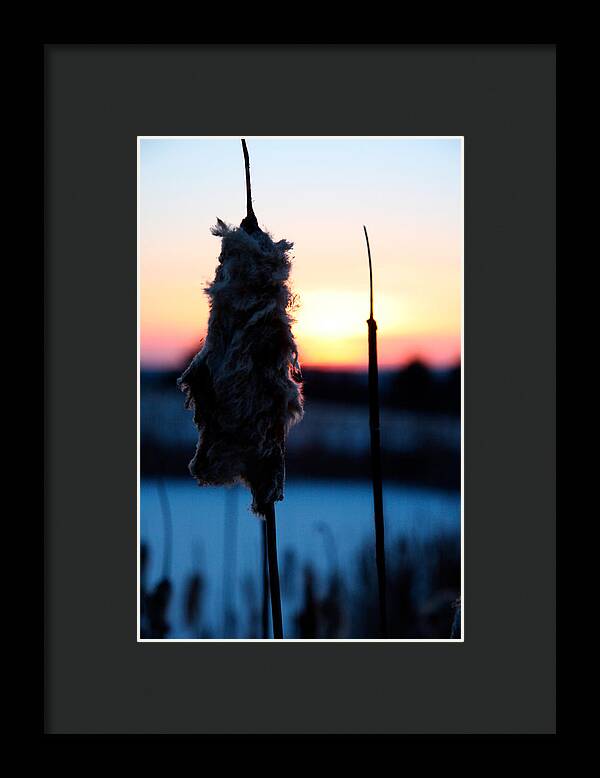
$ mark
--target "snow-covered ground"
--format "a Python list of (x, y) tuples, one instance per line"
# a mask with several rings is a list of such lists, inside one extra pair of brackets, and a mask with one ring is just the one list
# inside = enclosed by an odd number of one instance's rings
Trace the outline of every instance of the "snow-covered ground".
[[(223, 636), (224, 591), (227, 587), (226, 576), (230, 571), (232, 578), (230, 604), (238, 613), (238, 626), (233, 636), (242, 637), (247, 634), (243, 619), (249, 597), (260, 598), (261, 574), (261, 522), (249, 512), (250, 494), (243, 488), (198, 488), (191, 479), (168, 479), (164, 483), (172, 517), (172, 555), (170, 575), (174, 586), (168, 617), (172, 627), (170, 637), (191, 637), (184, 621), (183, 596), (186, 579), (199, 567), (204, 577), (203, 625), (212, 635)], [(372, 495), (369, 481), (292, 480), (287, 482), (285, 501), (277, 505), (278, 546), (282, 584), (284, 622), (291, 619), (297, 610), (302, 587), (287, 585), (309, 563), (321, 574), (331, 572), (335, 563), (342, 572), (345, 586), (353, 588), (358, 555), (362, 546), (373, 541)], [(455, 493), (387, 484), (384, 489), (387, 548), (403, 536), (411, 542), (444, 533), (460, 535), (460, 496)], [(157, 480), (142, 479), (140, 494), (140, 534), (150, 553), (146, 584), (153, 586), (161, 577), (165, 542), (165, 525)], [(224, 566), (225, 548), (229, 549)]]

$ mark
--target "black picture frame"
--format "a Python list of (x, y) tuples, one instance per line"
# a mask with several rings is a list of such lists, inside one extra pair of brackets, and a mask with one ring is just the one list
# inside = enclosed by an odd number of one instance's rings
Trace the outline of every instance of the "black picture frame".
[[(45, 44), (44, 49), (45, 388), (45, 681), (44, 730), (45, 734), (207, 735), (405, 735), (494, 734), (552, 735), (556, 730), (555, 637), (555, 365), (556, 46), (552, 45), (479, 46), (469, 45), (94, 45)], [(465, 137), (465, 188), (464, 471), (466, 631), (464, 643), (268, 644), (137, 643), (136, 638), (136, 351), (136, 140), (138, 135), (459, 135)], [(240, 75), (260, 88), (241, 90)], [(109, 558), (111, 577), (101, 574)]]

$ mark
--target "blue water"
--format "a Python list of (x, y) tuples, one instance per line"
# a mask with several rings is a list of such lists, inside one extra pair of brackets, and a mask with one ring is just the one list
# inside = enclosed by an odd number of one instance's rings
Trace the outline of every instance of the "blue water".
[[(199, 567), (205, 580), (203, 604), (203, 629), (213, 637), (246, 637), (250, 628), (243, 620), (249, 596), (261, 597), (261, 522), (249, 512), (250, 496), (246, 488), (200, 488), (190, 479), (171, 479), (164, 482), (172, 520), (172, 554), (168, 572), (175, 588), (167, 616), (173, 629), (168, 637), (187, 638), (197, 636), (184, 624), (183, 595), (186, 579)], [(332, 572), (334, 564), (342, 573), (345, 586), (352, 590), (360, 548), (366, 543), (373, 544), (372, 492), (369, 482), (297, 480), (287, 482), (285, 500), (276, 506), (279, 560), (282, 577), (282, 599), (284, 623), (292, 619), (299, 606), (302, 587), (291, 585), (309, 562), (318, 573)], [(460, 496), (455, 493), (387, 484), (384, 488), (386, 544), (389, 549), (401, 537), (413, 542), (443, 533), (460, 534)], [(147, 571), (147, 585), (156, 584), (163, 572), (165, 545), (165, 524), (157, 481), (143, 479), (140, 492), (140, 535), (151, 551)], [(225, 598), (238, 614), (236, 625), (225, 636), (224, 615)]]

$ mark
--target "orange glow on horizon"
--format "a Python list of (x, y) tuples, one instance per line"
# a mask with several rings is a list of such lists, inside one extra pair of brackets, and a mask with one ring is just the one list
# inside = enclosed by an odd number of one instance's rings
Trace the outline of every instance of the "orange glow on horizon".
[[(383, 368), (399, 367), (415, 360), (424, 362), (434, 367), (446, 367), (460, 362), (461, 354), (460, 337), (450, 335), (432, 335), (420, 337), (390, 335), (378, 335), (378, 365)], [(367, 328), (365, 322), (363, 336), (313, 339), (309, 337), (298, 341), (300, 365), (305, 368), (357, 370), (365, 370), (368, 364)], [(196, 338), (182, 338), (174, 334), (160, 333), (145, 333), (141, 343), (141, 368), (181, 369), (199, 347), (205, 332), (200, 332)]]
[[(460, 142), (452, 140), (252, 140), (253, 188), (260, 203), (261, 226), (277, 238), (293, 239), (291, 286), (298, 299), (293, 329), (303, 367), (362, 370), (368, 365), (367, 326), (369, 311), (369, 274), (362, 224), (368, 225), (373, 260), (379, 365), (388, 369), (418, 359), (435, 367), (456, 364), (461, 356), (461, 261), (462, 251)], [(239, 143), (226, 140), (144, 141), (141, 152), (139, 269), (140, 313), (140, 360), (143, 368), (178, 370), (198, 348), (206, 331), (209, 310), (204, 288), (214, 277), (221, 242), (209, 233), (216, 216), (237, 222), (245, 199)], [(281, 190), (281, 169), (295, 182), (293, 191)]]
[[(294, 322), (293, 329), (298, 345), (301, 365), (326, 369), (365, 369), (368, 364), (367, 329), (368, 303), (362, 293), (340, 290), (316, 289), (300, 295), (297, 309), (293, 311)], [(378, 362), (381, 367), (394, 367), (417, 359), (438, 366), (453, 364), (460, 360), (460, 337), (452, 331), (451, 313), (439, 310), (434, 318), (430, 312), (422, 313), (414, 306), (381, 293), (375, 301), (375, 316), (378, 326)], [(157, 305), (142, 308), (141, 335), (141, 363), (146, 366), (180, 367), (197, 349), (206, 332), (208, 309), (206, 297), (200, 305), (196, 288), (185, 298), (181, 290), (172, 298), (186, 303), (171, 307), (164, 296), (159, 296)]]
[[(344, 365), (363, 366), (367, 364), (367, 332), (368, 302), (361, 293), (321, 289), (299, 294), (299, 306), (293, 312), (293, 331), (305, 364)], [(406, 359), (406, 350), (423, 355), (429, 361), (447, 361), (460, 353), (460, 329), (456, 322), (461, 318), (458, 306), (419, 307), (414, 301), (400, 299), (382, 294), (376, 299), (374, 312), (377, 323), (380, 361), (387, 364)], [(167, 287), (162, 287), (157, 295), (146, 295), (142, 302), (140, 326), (141, 362), (148, 364), (158, 364), (162, 361), (169, 365), (177, 363), (182, 354), (188, 354), (205, 335), (209, 312), (207, 300), (196, 288), (175, 291), (169, 295)]]

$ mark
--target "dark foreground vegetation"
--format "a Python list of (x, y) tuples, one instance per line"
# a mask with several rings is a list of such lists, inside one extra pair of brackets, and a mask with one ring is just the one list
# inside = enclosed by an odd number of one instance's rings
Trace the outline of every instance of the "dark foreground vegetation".
[[(460, 491), (460, 367), (436, 372), (417, 362), (399, 371), (380, 371), (383, 479), (456, 492)], [(289, 437), (285, 466), (289, 478), (364, 479), (370, 476), (367, 373), (304, 370), (305, 417)], [(330, 559), (326, 574), (302, 563), (292, 550), (284, 550), (280, 558), (285, 637), (309, 639), (378, 638), (377, 581), (373, 546), (365, 546), (356, 557), (352, 569), (341, 570), (336, 562), (335, 543), (329, 539)], [(160, 548), (143, 547), (141, 570), (141, 637), (146, 638), (271, 638), (260, 573), (235, 581), (237, 606), (225, 605), (216, 625), (214, 615), (214, 592), (219, 583), (209, 580), (200, 560), (184, 582), (176, 587), (166, 572), (160, 581), (147, 582), (148, 554), (161, 554)], [(450, 638), (461, 586), (460, 535), (441, 534), (426, 540), (406, 539), (386, 546), (389, 634), (391, 638)], [(179, 371), (169, 372), (141, 372), (141, 476), (190, 478), (187, 466), (194, 452), (196, 440), (189, 412), (184, 409), (184, 398), (175, 385)]]
[[(334, 548), (329, 573), (321, 577), (311, 565), (301, 569), (293, 552), (285, 553), (280, 564), (283, 601), (298, 603), (294, 608), (284, 608), (286, 617), (285, 632), (287, 638), (315, 639), (378, 638), (377, 582), (373, 561), (373, 548), (364, 546), (359, 555), (349, 585), (336, 564)], [(388, 609), (390, 638), (450, 638), (460, 590), (460, 538), (448, 534), (420, 542), (401, 540), (388, 549)], [(207, 581), (200, 567), (190, 575), (181, 591), (175, 591), (167, 577), (149, 589), (146, 576), (149, 549), (143, 545), (141, 559), (141, 638), (185, 637), (206, 639), (233, 636), (240, 638), (264, 638), (262, 593), (259, 579), (250, 577), (240, 582), (240, 607), (236, 613), (225, 607), (223, 623), (227, 625), (226, 634), (221, 630), (214, 634), (206, 623), (203, 608)], [(185, 613), (186, 634), (174, 634), (169, 615), (169, 608), (175, 605)]]

